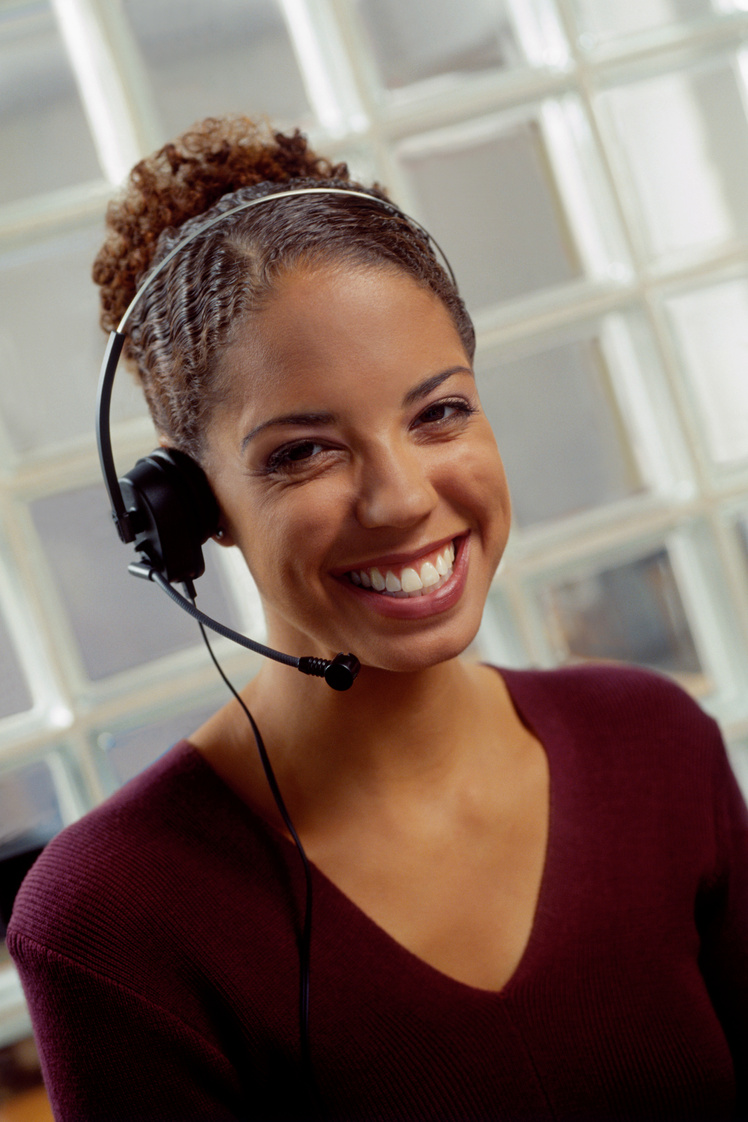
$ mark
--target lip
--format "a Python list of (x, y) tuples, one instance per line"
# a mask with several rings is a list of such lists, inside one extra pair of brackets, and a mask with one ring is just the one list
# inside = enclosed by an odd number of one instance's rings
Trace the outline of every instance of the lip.
[(433, 592), (414, 597), (401, 597), (389, 596), (355, 585), (345, 577), (350, 568), (336, 574), (340, 584), (352, 595), (368, 607), (387, 617), (401, 619), (420, 619), (446, 612), (460, 600), (466, 583), (470, 545), (470, 532), (454, 538), (447, 538), (414, 554), (394, 554), (367, 563), (366, 567), (407, 564), (443, 547), (451, 542), (455, 542), (455, 560), (452, 573), (448, 579)]
[(453, 535), (429, 544), (414, 552), (402, 553), (395, 553), (384, 555), (331, 570), (333, 576), (337, 578), (344, 577), (348, 572), (372, 568), (382, 568), (396, 566), (406, 566), (415, 564), (422, 558), (434, 552), (438, 552), (451, 543), (461, 541), (465, 534), (460, 535)]

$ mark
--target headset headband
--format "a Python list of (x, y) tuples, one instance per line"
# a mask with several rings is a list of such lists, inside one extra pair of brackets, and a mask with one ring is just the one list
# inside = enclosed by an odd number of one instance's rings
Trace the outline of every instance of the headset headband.
[(312, 194), (343, 195), (363, 199), (405, 219), (415, 230), (419, 231), (440, 256), (453, 285), (457, 289), (455, 277), (448, 260), (440, 246), (423, 226), (392, 203), (365, 192), (352, 189), (331, 187), (310, 187), (275, 192), (243, 202), (206, 221), (177, 243), (148, 275), (133, 297), (117, 327), (110, 335), (100, 374), (97, 398), (97, 444), (102, 471), (112, 507), (112, 515), (120, 537), (124, 543), (134, 542), (135, 536), (119, 484), (112, 451), (110, 425), (111, 398), (114, 378), (125, 340), (124, 328), (133, 311), (155, 280), (171, 261), (193, 241), (225, 219), (241, 211), (280, 199)]

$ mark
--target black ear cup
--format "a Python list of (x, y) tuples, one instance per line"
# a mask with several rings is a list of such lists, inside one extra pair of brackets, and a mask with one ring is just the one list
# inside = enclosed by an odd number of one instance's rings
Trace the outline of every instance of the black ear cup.
[(118, 480), (135, 537), (135, 548), (145, 556), (152, 567), (164, 575), (167, 581), (182, 583), (194, 580), (203, 574), (205, 567), (201, 546), (218, 530), (219, 508), (206, 477), (200, 466), (189, 456), (175, 449), (158, 448), (147, 456), (139, 460), (130, 472)]

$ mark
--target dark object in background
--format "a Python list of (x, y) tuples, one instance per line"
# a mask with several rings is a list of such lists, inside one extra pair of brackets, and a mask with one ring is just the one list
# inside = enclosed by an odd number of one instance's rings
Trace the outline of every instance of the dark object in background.
[(15, 847), (11, 854), (0, 856), (0, 938), (4, 938), (15, 898), (22, 882), (27, 873), (42, 851), (45, 843), (40, 843), (39, 838), (29, 838), (27, 845), (19, 849)]
[(42, 1078), (39, 1059), (33, 1038), (29, 1037), (0, 1049), (0, 1105), (9, 1101), (15, 1096), (42, 1086)]

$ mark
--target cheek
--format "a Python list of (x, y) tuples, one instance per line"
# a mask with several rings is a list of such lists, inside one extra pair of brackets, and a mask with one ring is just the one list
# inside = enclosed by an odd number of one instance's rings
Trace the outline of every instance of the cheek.
[(270, 600), (276, 601), (289, 592), (294, 595), (309, 589), (316, 574), (325, 570), (327, 559), (341, 520), (341, 502), (308, 488), (294, 492), (280, 493), (275, 500), (262, 503), (253, 518), (248, 511), (243, 525), (237, 525), (235, 539), (261, 593)]
[(494, 444), (491, 469), (486, 474), (486, 485), (491, 495), (496, 512), (502, 516), (506, 524), (506, 532), (508, 533), (512, 513), (510, 492), (503, 462)]
[(444, 491), (453, 495), (454, 500), (462, 505), (476, 517), (489, 524), (495, 519), (506, 524), (512, 514), (506, 475), (492, 430), (487, 426), (481, 438), (469, 445), (455, 447), (455, 456), (444, 460), (440, 472)]

